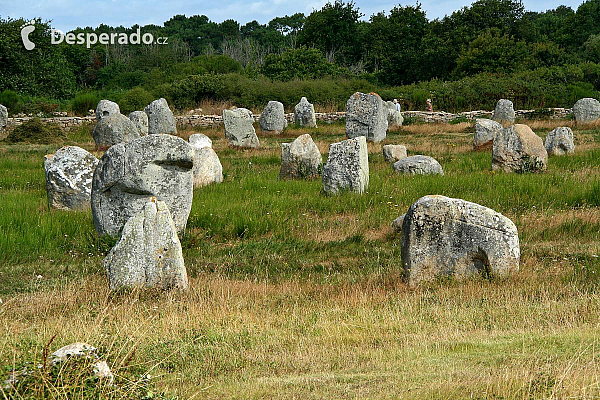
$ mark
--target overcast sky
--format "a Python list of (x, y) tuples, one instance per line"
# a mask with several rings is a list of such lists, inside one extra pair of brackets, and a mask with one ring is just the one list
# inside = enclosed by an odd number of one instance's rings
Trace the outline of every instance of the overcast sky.
[[(52, 20), (52, 26), (63, 31), (71, 30), (77, 27), (96, 26), (102, 23), (112, 26), (125, 26), (153, 24), (161, 25), (173, 16), (179, 14), (191, 15), (198, 14), (208, 16), (211, 21), (218, 22), (228, 19), (234, 19), (242, 25), (253, 20), (263, 24), (278, 16), (291, 15), (300, 11), (307, 15), (315, 9), (319, 9), (328, 1), (324, 0), (311, 0), (304, 2), (293, 0), (270, 0), (222, 1), (214, 0), (202, 1), (180, 0), (58, 0), (30, 1), (0, 0), (0, 17), (23, 18), (29, 19), (40, 16), (43, 20)], [(468, 0), (422, 0), (422, 7), (430, 20), (449, 14), (473, 2)], [(525, 10), (542, 11), (555, 8), (562, 4), (576, 9), (583, 0), (524, 0)], [(382, 11), (388, 12), (398, 3), (384, 0), (355, 0), (356, 4), (367, 20), (372, 14)], [(415, 2), (401, 3), (414, 5)]]

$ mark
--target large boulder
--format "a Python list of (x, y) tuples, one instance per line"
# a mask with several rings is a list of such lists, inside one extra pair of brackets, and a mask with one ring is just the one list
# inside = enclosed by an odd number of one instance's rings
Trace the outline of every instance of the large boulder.
[(184, 231), (191, 208), (193, 193), (193, 169), (194, 150), (185, 140), (171, 135), (148, 135), (127, 143), (122, 143), (109, 148), (100, 161), (94, 173), (91, 198), (94, 223), (99, 234), (106, 234), (116, 237), (127, 220), (138, 213), (152, 196), (166, 203), (171, 213), (178, 231)]
[(129, 142), (140, 137), (141, 135), (139, 130), (131, 120), (122, 114), (119, 113), (103, 117), (97, 123), (92, 132), (92, 136), (98, 149), (105, 149), (116, 144)]
[(313, 177), (319, 174), (319, 168), (322, 163), (322, 156), (317, 146), (314, 142), (309, 134), (305, 134), (300, 136), (291, 143), (281, 143), (281, 167), (279, 177), (281, 179), (293, 179), (309, 177)]
[(435, 174), (444, 175), (442, 167), (437, 160), (431, 157), (422, 155), (416, 155), (401, 159), (393, 164), (393, 170), (397, 173), (408, 175), (424, 175)]
[(388, 127), (393, 126), (402, 126), (404, 119), (401, 112), (396, 109), (396, 104), (391, 101), (385, 101), (384, 104), (387, 110)]
[(284, 107), (282, 103), (277, 101), (269, 101), (267, 105), (264, 109), (260, 116), (259, 123), (262, 132), (279, 134), (286, 128), (288, 124), (285, 116)]
[(175, 119), (173, 113), (170, 109), (167, 102), (163, 97), (159, 99), (155, 100), (145, 107), (144, 111), (148, 117), (148, 134), (176, 134), (177, 132)]
[(44, 166), (46, 178), (46, 186), (49, 206), (52, 208), (65, 210), (82, 209), (90, 208), (90, 203), (93, 174), (98, 163), (98, 159), (90, 153), (80, 147), (74, 146), (66, 146), (57, 150), (55, 154), (45, 156)]
[(501, 170), (507, 172), (538, 172), (546, 169), (548, 156), (545, 148), (542, 139), (533, 132), (527, 125), (519, 124), (515, 124), (502, 129), (498, 133), (493, 143), (492, 162), (492, 170)]
[(96, 108), (95, 114), (98, 121), (105, 117), (120, 114), (120, 109), (118, 104), (109, 100), (101, 100), (98, 104)]
[(489, 119), (481, 119), (477, 118), (475, 124), (475, 130), (473, 142), (473, 148), (476, 150), (481, 150), (492, 147), (494, 139), (497, 134), (503, 127), (500, 123)]
[(512, 101), (505, 99), (501, 99), (498, 101), (492, 116), (492, 119), (502, 124), (513, 124), (515, 120), (515, 113)]
[(295, 123), (302, 127), (317, 127), (315, 113), (313, 104), (309, 103), (306, 97), (302, 97), (299, 103), (295, 106), (294, 111), (294, 117)]
[(249, 148), (256, 148), (261, 147), (253, 125), (254, 121), (253, 116), (251, 111), (244, 108), (238, 108), (233, 110), (223, 110), (223, 118), (225, 129), (225, 135), (230, 145), (238, 147)]
[(452, 277), (458, 279), (481, 275), (488, 276), (505, 276), (519, 269), (520, 248), (517, 229), (513, 222), (502, 214), (483, 206), (463, 200), (439, 196), (426, 196), (421, 198), (410, 207), (402, 222), (402, 234), (401, 238), (402, 260), (406, 279), (410, 285), (439, 278)]
[(573, 131), (568, 127), (558, 127), (550, 132), (546, 137), (544, 145), (548, 154), (557, 155), (562, 155), (574, 153), (575, 148)]
[(148, 116), (145, 112), (141, 111), (135, 111), (129, 114), (129, 118), (134, 124), (138, 129), (140, 133), (140, 136), (144, 136), (148, 134)]
[(365, 136), (360, 136), (355, 138), (336, 143), (330, 144), (328, 158), (323, 168), (322, 182), (324, 192), (328, 194), (337, 194), (342, 191), (347, 190), (361, 194), (368, 188), (369, 178), (369, 173), (368, 154)]
[(178, 238), (175, 225), (165, 202), (153, 200), (143, 204), (143, 208), (126, 222), (120, 239), (105, 257), (103, 264), (107, 273), (111, 290), (123, 288), (137, 288), (146, 287), (162, 289), (188, 289), (188, 279), (183, 257), (181, 244)]
[(407, 148), (403, 145), (395, 145), (389, 144), (383, 146), (382, 151), (385, 161), (390, 163), (394, 163), (402, 159), (407, 157)]
[(366, 94), (359, 92), (355, 92), (348, 100), (346, 106), (346, 137), (353, 138), (363, 136), (370, 141), (379, 142), (385, 139), (388, 125), (388, 112), (380, 96), (374, 93)]
[(580, 123), (589, 123), (597, 121), (600, 117), (600, 103), (597, 99), (593, 98), (582, 98), (575, 103), (573, 107), (573, 113), (577, 122)]
[(212, 183), (219, 183), (223, 181), (222, 165), (221, 164), (217, 154), (211, 147), (212, 143), (208, 137), (202, 134), (194, 134), (189, 137), (188, 141), (194, 150), (194, 164), (193, 169), (194, 183), (194, 187), (200, 187), (208, 185)]

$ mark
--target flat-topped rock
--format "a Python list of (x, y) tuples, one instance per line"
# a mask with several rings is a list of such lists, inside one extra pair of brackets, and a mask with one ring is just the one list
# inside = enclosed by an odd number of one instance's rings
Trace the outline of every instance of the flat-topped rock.
[(367, 94), (359, 92), (355, 92), (348, 100), (346, 106), (346, 137), (351, 138), (363, 136), (370, 141), (379, 142), (385, 139), (388, 125), (388, 112), (380, 96), (374, 93)]
[(416, 155), (401, 159), (393, 164), (394, 171), (401, 174), (410, 175), (422, 175), (437, 174), (444, 175), (442, 167), (437, 160), (431, 157), (422, 155)]
[(369, 178), (369, 173), (368, 154), (365, 136), (360, 136), (355, 138), (336, 143), (330, 144), (328, 158), (323, 168), (323, 173), (322, 180), (324, 192), (328, 194), (338, 194), (343, 191), (350, 191), (361, 194), (368, 188)]
[(391, 144), (383, 146), (382, 151), (385, 161), (390, 163), (394, 163), (402, 159), (407, 157), (407, 148), (403, 145), (394, 145)]

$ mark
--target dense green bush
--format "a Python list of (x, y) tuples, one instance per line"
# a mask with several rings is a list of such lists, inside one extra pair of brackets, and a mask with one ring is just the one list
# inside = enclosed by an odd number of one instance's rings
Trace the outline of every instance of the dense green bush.
[(9, 113), (13, 114), (19, 112), (20, 108), (21, 99), (19, 95), (14, 91), (6, 89), (0, 93), (0, 103), (9, 109)]
[(96, 92), (82, 92), (77, 95), (71, 102), (71, 109), (75, 114), (83, 116), (87, 115), (87, 114), (90, 109), (95, 109), (99, 101), (101, 100), (99, 94)]
[(46, 144), (61, 142), (66, 139), (65, 133), (57, 123), (44, 123), (38, 118), (33, 118), (14, 128), (5, 140), (11, 143), (16, 143), (20, 142)]
[(136, 87), (125, 92), (120, 98), (118, 102), (120, 109), (121, 113), (126, 115), (134, 111), (138, 110), (142, 110), (150, 103), (154, 100), (154, 98), (151, 93), (140, 87)]

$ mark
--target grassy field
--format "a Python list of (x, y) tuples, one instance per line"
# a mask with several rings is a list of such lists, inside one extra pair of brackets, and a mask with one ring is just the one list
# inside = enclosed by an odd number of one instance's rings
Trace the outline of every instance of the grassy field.
[[(537, 399), (600, 399), (600, 128), (575, 129), (577, 149), (571, 157), (551, 157), (547, 173), (528, 175), (491, 173), (491, 153), (471, 151), (473, 125), (466, 123), (451, 125), (411, 125), (389, 132), (385, 143), (369, 144), (370, 186), (366, 195), (323, 196), (320, 181), (279, 181), (280, 144), (309, 132), (325, 156), (330, 143), (344, 139), (344, 125), (323, 125), (316, 129), (289, 128), (280, 136), (261, 137), (262, 149), (239, 151), (227, 147), (222, 127), (200, 131), (210, 136), (223, 165), (224, 183), (196, 190), (187, 230), (181, 238), (191, 287), (185, 294), (144, 291), (109, 293), (101, 261), (115, 241), (96, 236), (91, 213), (49, 210), (46, 197), (42, 157), (60, 146), (16, 144), (0, 146), (0, 372), (5, 379), (11, 369), (40, 363), (44, 353), (79, 340), (97, 346), (117, 375), (118, 388), (104, 387), (99, 392), (71, 382), (48, 381), (43, 375), (18, 393), (0, 390), (0, 398), (157, 398), (398, 399)], [(389, 224), (419, 198), (430, 193), (465, 199), (493, 208), (512, 219), (519, 229), (522, 256), (520, 273), (506, 279), (439, 282), (412, 289), (401, 280), (400, 236), (392, 232)], [(443, 166), (446, 176), (397, 176), (381, 155), (382, 144), (405, 144), (410, 154), (434, 155)], [(571, 122), (532, 121), (530, 125), (543, 138), (551, 129)], [(67, 143), (93, 149), (91, 137), (80, 131), (68, 136)], [(179, 133), (186, 138), (192, 131)]]

